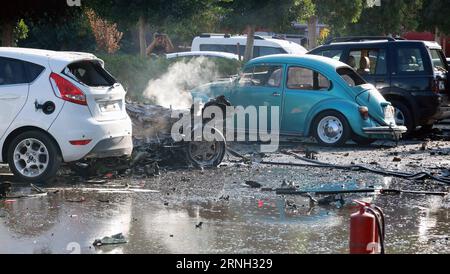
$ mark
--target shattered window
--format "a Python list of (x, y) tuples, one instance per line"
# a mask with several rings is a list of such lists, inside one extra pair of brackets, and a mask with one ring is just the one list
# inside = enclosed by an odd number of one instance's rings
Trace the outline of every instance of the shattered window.
[(88, 86), (93, 87), (111, 86), (116, 83), (115, 79), (104, 69), (102, 67), (99, 63), (95, 62), (85, 61), (74, 63), (68, 66), (64, 73), (69, 76), (79, 81)]

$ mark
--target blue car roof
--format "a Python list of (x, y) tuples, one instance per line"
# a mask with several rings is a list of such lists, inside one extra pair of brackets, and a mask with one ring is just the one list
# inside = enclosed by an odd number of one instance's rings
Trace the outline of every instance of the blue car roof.
[(300, 55), (284, 54), (277, 55), (272, 55), (256, 58), (248, 62), (245, 66), (260, 64), (268, 63), (295, 64), (306, 66), (313, 68), (316, 68), (322, 70), (333, 71), (335, 72), (337, 68), (344, 67), (349, 67), (348, 65), (339, 61), (329, 58), (321, 56), (311, 55), (304, 55), (298, 56)]

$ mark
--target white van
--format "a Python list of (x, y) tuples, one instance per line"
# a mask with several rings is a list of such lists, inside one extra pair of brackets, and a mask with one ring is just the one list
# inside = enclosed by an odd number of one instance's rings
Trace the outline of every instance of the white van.
[[(236, 54), (242, 57), (245, 53), (245, 48), (247, 41), (247, 36), (213, 35), (215, 34), (204, 34), (193, 39), (191, 51), (207, 51), (226, 52)], [(254, 49), (254, 58), (274, 54), (288, 54), (303, 55), (308, 51), (300, 45), (290, 41), (259, 36), (255, 36)]]

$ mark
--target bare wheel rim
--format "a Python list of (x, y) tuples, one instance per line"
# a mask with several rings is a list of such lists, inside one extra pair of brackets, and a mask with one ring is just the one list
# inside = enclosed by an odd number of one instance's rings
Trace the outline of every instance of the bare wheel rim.
[(36, 139), (32, 138), (28, 138), (23, 140), (15, 147), (13, 157), (16, 170), (23, 176), (30, 178), (34, 178), (39, 176), (43, 174), (46, 170), (49, 164), (49, 153), (47, 147), (40, 141)]
[(396, 125), (400, 126), (404, 126), (406, 123), (405, 115), (404, 114), (399, 108), (395, 108), (395, 119)]
[(332, 116), (328, 116), (323, 118), (322, 118), (318, 125), (317, 132), (318, 132), (318, 136), (323, 143), (332, 144), (337, 143), (342, 137), (344, 133), (344, 127), (342, 123), (337, 117)]
[(191, 156), (192, 160), (194, 160), (198, 165), (203, 166), (212, 166), (219, 158), (222, 152), (222, 148), (221, 143), (216, 141), (217, 142), (191, 142), (189, 145), (189, 152)]

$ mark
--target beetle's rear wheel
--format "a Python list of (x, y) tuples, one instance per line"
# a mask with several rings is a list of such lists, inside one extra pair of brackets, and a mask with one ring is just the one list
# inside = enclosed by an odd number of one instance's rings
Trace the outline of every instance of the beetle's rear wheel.
[(350, 127), (345, 117), (341, 114), (335, 111), (325, 111), (318, 115), (314, 121), (313, 126), (313, 135), (320, 145), (329, 146), (342, 146), (349, 140), (351, 131)]

